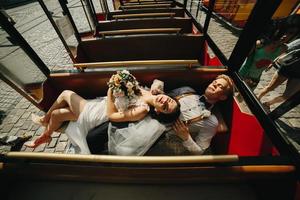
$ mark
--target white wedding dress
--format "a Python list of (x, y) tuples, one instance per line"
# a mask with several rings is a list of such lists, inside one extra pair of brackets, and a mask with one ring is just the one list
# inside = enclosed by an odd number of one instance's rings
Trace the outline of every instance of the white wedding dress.
[[(108, 129), (108, 149), (109, 153), (114, 155), (139, 156), (144, 155), (148, 150), (161, 135), (166, 129), (165, 125), (161, 124), (156, 119), (152, 119), (149, 115), (143, 119), (136, 122), (132, 122), (128, 123), (128, 127), (122, 128), (116, 128), (110, 122)], [(149, 105), (144, 102), (140, 99), (136, 99), (129, 102), (129, 107), (133, 106), (136, 107), (145, 107), (149, 112), (150, 108)], [(118, 107), (118, 105), (115, 106)]]
[(88, 101), (83, 110), (80, 114), (77, 121), (71, 121), (65, 131), (67, 135), (75, 149), (75, 153), (84, 154), (91, 154), (87, 144), (86, 137), (88, 133), (88, 131), (105, 122), (109, 120), (108, 119), (106, 115), (106, 109), (107, 99), (106, 97), (102, 97), (97, 99), (89, 100)]
[[(140, 121), (129, 123), (127, 128), (117, 129), (110, 124), (108, 131), (108, 150), (110, 154), (121, 155), (143, 155), (161, 135), (166, 130), (165, 126), (149, 116), (147, 116)], [(106, 110), (107, 100), (106, 96), (101, 98), (88, 101), (79, 117), (77, 121), (70, 122), (65, 132), (68, 136), (75, 150), (75, 153), (84, 154), (90, 154), (90, 152), (86, 139), (88, 132), (95, 127), (107, 121)], [(143, 106), (149, 111), (149, 106), (139, 98), (134, 98), (129, 101), (123, 102), (122, 98), (114, 102), (118, 110), (124, 110), (124, 104), (128, 107), (126, 108)]]

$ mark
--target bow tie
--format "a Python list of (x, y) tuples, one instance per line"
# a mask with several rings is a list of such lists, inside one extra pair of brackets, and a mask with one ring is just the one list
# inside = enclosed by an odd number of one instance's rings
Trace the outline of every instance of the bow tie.
[(202, 95), (202, 97), (201, 95), (199, 99), (203, 104), (204, 102), (204, 104), (207, 109), (211, 109), (211, 108), (213, 104), (212, 104), (208, 102), (207, 101), (204, 95)]

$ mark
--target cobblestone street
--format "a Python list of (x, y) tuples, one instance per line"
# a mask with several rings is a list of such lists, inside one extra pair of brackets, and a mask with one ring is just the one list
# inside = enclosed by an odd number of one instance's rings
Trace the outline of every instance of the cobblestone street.
[[(7, 12), (16, 22), (15, 26), (18, 30), (33, 48), (45, 63), (51, 70), (56, 69), (66, 69), (70, 68), (72, 64), (71, 60), (52, 26), (45, 15), (38, 2), (34, 2), (7, 10)], [(31, 120), (31, 114), (34, 113), (41, 115), (44, 113), (41, 111), (4, 82), (0, 79), (0, 135), (12, 135), (19, 136), (25, 133), (36, 137), (40, 136), (44, 129), (38, 125), (33, 124)], [(230, 31), (213, 19), (210, 25), (208, 31), (211, 36), (223, 51), (228, 58), (238, 38), (233, 35)], [(62, 132), (55, 132), (52, 136), (52, 141), (48, 144), (44, 144), (35, 149), (23, 147), (21, 151), (49, 152), (64, 153), (68, 144), (68, 137)], [(291, 127), (300, 128), (300, 107), (298, 106), (282, 117), (281, 119)], [(271, 70), (263, 74), (261, 81), (255, 92), (267, 85), (272, 76), (274, 70)], [(282, 92), (285, 86), (283, 85), (271, 92), (262, 100), (268, 99)], [(5, 44), (3, 30), (0, 31), (0, 44)], [(74, 6), (78, 5), (79, 0), (72, 0), (68, 2)], [(53, 4), (52, 6), (53, 10), (58, 12), (59, 5)], [(0, 147), (0, 151), (6, 151), (6, 147)], [(204, 15), (202, 15), (200, 21), (204, 21)], [(48, 3), (53, 3), (53, 0), (49, 0)]]

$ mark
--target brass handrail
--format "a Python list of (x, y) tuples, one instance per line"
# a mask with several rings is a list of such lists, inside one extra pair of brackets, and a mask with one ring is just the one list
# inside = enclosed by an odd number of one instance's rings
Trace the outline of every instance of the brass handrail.
[(158, 8), (163, 7), (171, 7), (171, 4), (148, 4), (144, 5), (128, 5), (120, 6), (121, 9), (128, 9), (143, 8), (155, 8), (160, 7)]
[(142, 5), (157, 4), (171, 4), (174, 2), (170, 1), (144, 1), (146, 2), (141, 1), (140, 3), (138, 2), (130, 2), (124, 3), (124, 6), (131, 5)]
[(126, 34), (124, 35), (131, 34), (137, 34), (154, 33), (179, 33), (181, 29), (182, 28), (153, 28), (149, 29), (130, 29), (120, 30), (106, 31), (102, 31), (98, 32), (98, 35), (102, 36), (109, 35), (119, 35)]
[(113, 15), (112, 17), (116, 19), (134, 18), (153, 17), (173, 17), (177, 14), (175, 13), (172, 12), (168, 13), (150, 13), (134, 14), (127, 14)]
[(59, 154), (49, 153), (27, 152), (9, 152), (4, 155), (6, 158), (21, 159), (43, 160), (64, 161), (92, 162), (107, 163), (115, 163), (138, 164), (174, 164), (203, 163), (213, 163), (234, 162), (238, 161), (238, 155), (211, 155), (189, 156), (128, 156), (106, 155), (91, 155)]
[(74, 64), (74, 67), (82, 69), (83, 68), (100, 68), (119, 67), (121, 66), (126, 67), (142, 65), (186, 65), (190, 67), (193, 65), (199, 64), (198, 60), (143, 60), (141, 61), (122, 61), (104, 62), (100, 62), (84, 63), (80, 63)]

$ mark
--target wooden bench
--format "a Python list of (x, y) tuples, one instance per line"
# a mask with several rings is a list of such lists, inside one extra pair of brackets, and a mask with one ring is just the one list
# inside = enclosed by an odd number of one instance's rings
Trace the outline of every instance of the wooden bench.
[[(143, 69), (134, 69), (130, 71), (142, 85), (150, 86), (154, 79), (158, 79), (165, 82), (165, 91), (166, 91), (183, 86), (191, 86), (201, 93), (211, 81), (218, 75), (226, 72), (228, 70), (223, 67), (209, 67), (201, 66), (203, 67), (191, 68), (178, 67), (171, 69), (162, 68), (158, 69), (154, 69), (150, 67)], [(100, 96), (106, 96), (107, 88), (107, 83), (112, 74), (117, 70), (124, 69), (124, 67), (116, 68), (112, 66), (112, 68), (96, 72), (90, 71), (86, 71), (85, 73), (75, 74), (66, 74), (65, 76), (52, 74), (49, 81), (52, 83), (56, 83), (55, 88), (60, 90), (69, 89), (74, 91), (83, 97), (91, 99)], [(216, 115), (220, 123), (216, 137), (229, 135), (227, 125), (223, 118), (223, 114), (217, 113), (213, 111)], [(225, 146), (228, 142), (228, 140), (221, 140), (220, 145)], [(163, 152), (158, 149), (160, 155), (164, 153), (168, 156), (168, 151)], [(49, 97), (44, 97), (45, 101), (49, 99)], [(180, 78), (182, 77), (189, 77), (187, 78)], [(49, 107), (51, 104), (49, 101)], [(227, 109), (231, 109), (229, 106)]]
[(97, 35), (97, 32), (102, 31), (112, 31), (117, 30), (132, 29), (136, 29), (157, 28), (163, 28), (167, 26), (169, 28), (180, 28), (182, 33), (191, 33), (192, 31), (192, 22), (190, 18), (187, 18), (175, 17), (173, 18), (168, 18), (142, 19), (120, 20), (100, 21), (97, 27), (96, 26), (96, 31), (95, 35)]
[[(127, 15), (136, 14), (157, 13), (174, 13), (176, 14), (172, 17), (184, 17), (185, 15), (184, 10), (181, 8), (159, 8), (155, 9), (134, 9), (122, 11), (121, 10), (117, 11), (113, 11), (108, 13), (108, 20), (111, 20), (115, 18), (115, 17), (112, 16), (119, 15)], [(164, 17), (166, 17), (165, 15)]]
[(111, 38), (95, 39), (80, 42), (77, 49), (77, 63), (98, 62), (123, 61), (146, 60), (202, 60), (204, 53), (203, 49), (204, 47), (204, 37), (201, 35), (186, 34), (182, 35), (172, 35), (168, 34), (164, 35), (157, 35), (125, 36)]

